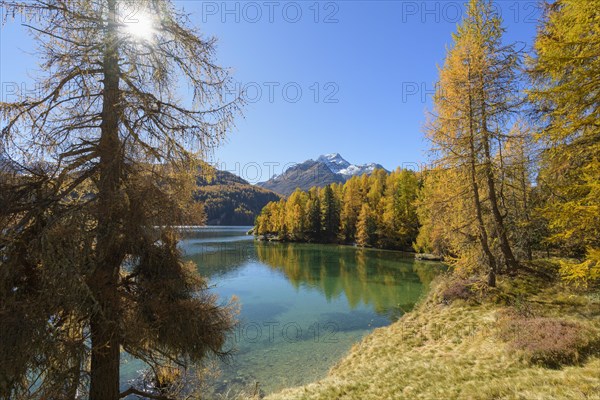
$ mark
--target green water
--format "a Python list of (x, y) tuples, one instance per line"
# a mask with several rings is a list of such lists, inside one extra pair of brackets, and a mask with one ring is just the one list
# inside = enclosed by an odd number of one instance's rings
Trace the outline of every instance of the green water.
[[(427, 289), (430, 282), (443, 267), (438, 263), (416, 261), (400, 252), (359, 249), (347, 246), (255, 242), (251, 236), (245, 236), (248, 227), (209, 227), (187, 231), (181, 246), (188, 258), (195, 261), (201, 274), (208, 277), (212, 289), (225, 301), (233, 296), (237, 297), (241, 306), (238, 326), (228, 345), (236, 350), (229, 363), (221, 365), (222, 374), (212, 382), (216, 392), (233, 391), (253, 387), (258, 383), (265, 394), (287, 387), (305, 384), (325, 376), (328, 370), (347, 353), (351, 346), (374, 329), (389, 324), (411, 309)], [(141, 366), (131, 361), (122, 366), (124, 377), (131, 379)]]

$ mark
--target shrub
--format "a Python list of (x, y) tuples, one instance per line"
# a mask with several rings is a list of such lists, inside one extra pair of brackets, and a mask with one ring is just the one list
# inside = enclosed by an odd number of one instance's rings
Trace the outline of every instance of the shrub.
[(474, 282), (471, 280), (456, 278), (451, 278), (448, 280), (444, 281), (439, 290), (439, 297), (441, 302), (448, 304), (457, 299), (467, 300), (474, 294), (471, 290), (471, 286)]
[(525, 317), (513, 310), (503, 315), (499, 321), (499, 337), (508, 342), (509, 349), (523, 355), (524, 359), (533, 364), (541, 365), (548, 368), (558, 368), (564, 365), (575, 364), (584, 360), (586, 356), (598, 350), (599, 341), (596, 333), (579, 323), (556, 318), (538, 317)]
[(479, 278), (472, 277), (468, 278), (463, 278), (457, 275), (451, 275), (442, 280), (437, 291), (437, 297), (440, 303), (449, 304), (456, 300), (461, 300), (473, 303), (478, 303), (489, 295), (492, 288), (489, 288), (485, 281)]

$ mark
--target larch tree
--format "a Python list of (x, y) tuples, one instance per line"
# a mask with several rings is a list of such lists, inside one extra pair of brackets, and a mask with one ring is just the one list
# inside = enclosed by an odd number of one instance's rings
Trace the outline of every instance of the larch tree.
[(167, 0), (128, 2), (117, 0), (60, 0), (15, 2), (2, 0), (0, 6), (26, 16), (41, 16), (24, 24), (35, 41), (43, 73), (37, 81), (38, 93), (25, 95), (19, 101), (0, 104), (2, 157), (11, 161), (3, 163), (0, 225), (0, 398), (74, 398), (88, 391), (90, 400), (115, 400), (127, 394), (140, 394), (135, 388), (120, 394), (119, 366), (122, 349), (157, 369), (167, 364), (183, 367), (211, 353), (219, 355), (232, 321), (228, 308), (219, 307), (193, 266), (182, 261), (174, 232), (165, 226), (182, 221), (182, 204), (190, 198), (196, 172), (195, 161), (220, 142), (239, 110), (239, 100), (229, 102), (223, 97), (230, 85), (229, 73), (214, 63), (215, 39), (202, 37), (186, 17)]
[(437, 166), (423, 172), (423, 186), (419, 192), (416, 204), (416, 209), (421, 226), (413, 248), (420, 252), (430, 252), (442, 256), (454, 265), (459, 273), (471, 274), (481, 268), (481, 264), (488, 266), (486, 256), (482, 249), (480, 227), (477, 223), (476, 211), (473, 206), (474, 200), (468, 168), (452, 168)]
[(383, 210), (383, 233), (382, 235), (390, 248), (400, 248), (405, 249), (411, 246), (417, 235), (419, 226), (415, 205), (419, 183), (416, 174), (412, 171), (398, 169), (387, 177), (386, 189), (384, 197)]
[[(495, 286), (495, 277), (499, 270), (499, 263), (502, 259), (508, 270), (515, 270), (518, 265), (508, 238), (498, 185), (499, 178), (497, 171), (503, 167), (495, 162), (495, 155), (506, 136), (506, 125), (518, 108), (516, 67), (519, 61), (518, 53), (512, 45), (503, 45), (501, 21), (489, 0), (471, 0), (467, 6), (466, 16), (453, 36), (454, 42), (448, 53), (442, 68), (434, 99), (435, 114), (428, 128), (428, 136), (438, 157), (435, 164), (438, 170), (455, 169), (459, 172), (447, 175), (458, 179), (450, 183), (454, 189), (470, 198), (473, 211), (469, 218), (477, 228), (477, 239), (482, 256), (488, 267), (488, 284)], [(494, 242), (498, 243), (500, 257), (495, 253)], [(467, 184), (469, 190), (460, 190)]]
[(531, 128), (521, 121), (517, 121), (510, 131), (497, 157), (503, 159), (498, 161), (503, 166), (502, 177), (500, 181), (503, 204), (509, 235), (516, 251), (521, 257), (531, 261), (533, 257), (533, 248), (541, 242), (544, 231), (544, 223), (535, 210), (536, 204), (536, 193), (532, 184), (535, 173), (536, 161), (536, 155)]
[(381, 248), (387, 244), (380, 239), (384, 238), (384, 215), (386, 186), (388, 174), (383, 170), (379, 169), (374, 171), (369, 177), (368, 182), (369, 187), (366, 196), (366, 200), (372, 212), (372, 215), (375, 221), (377, 241), (376, 245)]
[(578, 283), (587, 284), (600, 279), (600, 78), (600, 2), (596, 0), (584, 1), (560, 0), (546, 5), (544, 19), (535, 42), (535, 56), (531, 64), (531, 74), (534, 85), (529, 94), (534, 105), (540, 132), (538, 137), (544, 148), (539, 181), (541, 186), (548, 194), (548, 200), (544, 208), (544, 216), (548, 218), (551, 231), (550, 241), (561, 248), (566, 255), (580, 258), (580, 262), (563, 262), (562, 271), (565, 277)]
[[(451, 238), (459, 236), (453, 229), (446, 219), (451, 216), (450, 209), (454, 206), (455, 202), (451, 203), (452, 199), (463, 199), (467, 197), (460, 191), (454, 196), (448, 189), (456, 189), (456, 186), (449, 186), (447, 183), (453, 179), (447, 176), (442, 169), (430, 169), (421, 172), (422, 176), (423, 185), (417, 193), (417, 199), (415, 203), (420, 228), (413, 246), (414, 250), (420, 253), (431, 252), (437, 255), (448, 257), (454, 253), (449, 242)], [(467, 189), (462, 190), (466, 193)]]
[(346, 242), (352, 242), (355, 238), (356, 230), (356, 226), (361, 207), (364, 200), (360, 188), (359, 177), (354, 176), (344, 184), (343, 193), (341, 213), (340, 220), (341, 218), (341, 233), (342, 239)]
[(376, 220), (370, 207), (367, 203), (364, 203), (361, 208), (356, 228), (356, 242), (358, 246), (365, 247), (370, 247), (374, 244), (377, 239), (377, 229)]
[(298, 240), (304, 238), (305, 228), (307, 195), (299, 189), (296, 189), (287, 200), (285, 204), (286, 224), (288, 227), (288, 231), (291, 240)]

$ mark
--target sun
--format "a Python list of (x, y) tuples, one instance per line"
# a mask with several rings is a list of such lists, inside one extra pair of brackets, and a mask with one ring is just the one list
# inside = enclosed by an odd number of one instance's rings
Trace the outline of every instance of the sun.
[(155, 26), (155, 22), (153, 16), (147, 13), (136, 13), (135, 17), (129, 18), (124, 23), (125, 32), (133, 38), (137, 40), (142, 40), (151, 41), (156, 31)]

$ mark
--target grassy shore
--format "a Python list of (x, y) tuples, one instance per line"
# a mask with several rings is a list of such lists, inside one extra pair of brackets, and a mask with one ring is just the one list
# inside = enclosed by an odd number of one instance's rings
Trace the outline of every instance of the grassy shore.
[(575, 291), (563, 285), (552, 272), (552, 263), (530, 264), (530, 270), (512, 278), (501, 278), (497, 289), (489, 290), (477, 280), (460, 280), (454, 277), (444, 277), (418, 307), (390, 326), (378, 329), (354, 346), (348, 355), (333, 368), (325, 379), (302, 387), (292, 388), (270, 395), (268, 399), (471, 399), (600, 399), (600, 296), (598, 291)]

